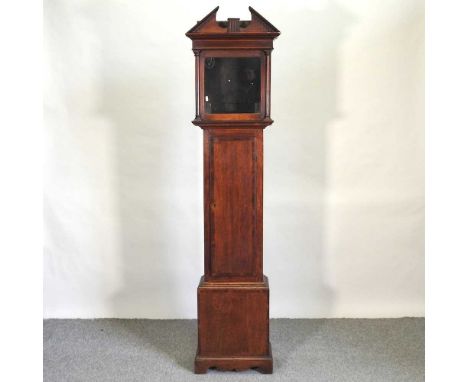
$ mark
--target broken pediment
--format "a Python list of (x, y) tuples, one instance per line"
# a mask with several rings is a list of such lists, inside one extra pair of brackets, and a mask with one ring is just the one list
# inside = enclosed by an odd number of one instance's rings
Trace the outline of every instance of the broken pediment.
[(275, 39), (281, 32), (261, 15), (251, 7), (248, 8), (251, 14), (251, 20), (241, 20), (237, 18), (230, 18), (226, 21), (216, 21), (216, 14), (219, 8), (219, 7), (217, 7), (207, 15), (186, 33), (189, 38), (194, 39), (224, 38), (237, 37), (245, 37), (266, 38)]

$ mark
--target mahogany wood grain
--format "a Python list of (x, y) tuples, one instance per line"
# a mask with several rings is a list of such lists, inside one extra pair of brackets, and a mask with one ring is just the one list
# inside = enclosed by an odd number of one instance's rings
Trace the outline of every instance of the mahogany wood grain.
[[(263, 129), (274, 122), (270, 117), (271, 67), (271, 52), (273, 48), (273, 41), (280, 33), (273, 25), (249, 6), (252, 18), (249, 22), (236, 19), (225, 21), (216, 21), (217, 7), (185, 34), (192, 39), (192, 46), (195, 56), (195, 118), (192, 122), (204, 130), (204, 274), (197, 289), (198, 319), (198, 346), (195, 361), (195, 373), (206, 373), (209, 368), (224, 370), (243, 370), (253, 368), (263, 373), (273, 373), (273, 361), (269, 336), (269, 291), (268, 280), (263, 274)], [(260, 57), (260, 103), (256, 113), (209, 114), (205, 109), (205, 61), (206, 57)]]
[(262, 263), (263, 189), (263, 129), (204, 129), (204, 135), (205, 147), (204, 151), (205, 205), (205, 278), (209, 280), (216, 279), (222, 281), (262, 281), (263, 277)]

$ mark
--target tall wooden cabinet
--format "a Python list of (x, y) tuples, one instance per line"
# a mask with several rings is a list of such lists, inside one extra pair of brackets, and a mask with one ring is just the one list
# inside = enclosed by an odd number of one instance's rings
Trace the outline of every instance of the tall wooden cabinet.
[(273, 41), (280, 33), (274, 26), (252, 8), (250, 22), (232, 18), (225, 21), (216, 21), (217, 7), (185, 34), (192, 40), (195, 57), (195, 90), (196, 116), (192, 122), (204, 130), (204, 274), (201, 278), (197, 293), (198, 311), (198, 346), (195, 362), (195, 373), (204, 373), (211, 367), (223, 370), (240, 370), (254, 368), (264, 373), (271, 373), (273, 366), (269, 336), (269, 291), (268, 280), (263, 274), (263, 130), (273, 122), (270, 116), (270, 92), (271, 52), (273, 48)]

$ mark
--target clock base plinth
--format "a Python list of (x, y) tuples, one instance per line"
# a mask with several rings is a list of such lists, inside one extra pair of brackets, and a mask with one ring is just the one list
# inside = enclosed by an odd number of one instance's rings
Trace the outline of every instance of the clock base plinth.
[(273, 370), (273, 361), (271, 353), (271, 348), (270, 346), (268, 355), (259, 357), (252, 356), (234, 357), (205, 357), (197, 354), (195, 360), (195, 374), (203, 374), (207, 373), (208, 369), (214, 369), (222, 371), (239, 371), (253, 369), (258, 371), (263, 374), (272, 374)]
[(195, 360), (195, 374), (205, 373), (210, 368), (215, 368), (221, 370), (244, 370), (252, 368), (267, 374), (272, 373), (273, 364), (269, 339), (269, 291), (268, 280), (265, 275), (262, 282), (205, 282), (203, 276), (198, 287), (198, 348)]

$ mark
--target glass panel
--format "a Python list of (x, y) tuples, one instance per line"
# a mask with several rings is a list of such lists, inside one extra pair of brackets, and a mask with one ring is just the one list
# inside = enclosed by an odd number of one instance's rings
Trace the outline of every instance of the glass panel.
[(205, 112), (211, 114), (240, 113), (260, 113), (260, 58), (256, 57), (231, 58), (229, 57), (205, 57)]

